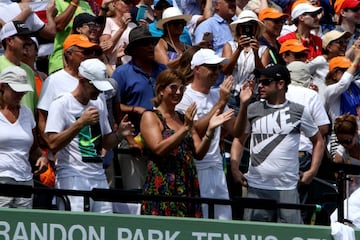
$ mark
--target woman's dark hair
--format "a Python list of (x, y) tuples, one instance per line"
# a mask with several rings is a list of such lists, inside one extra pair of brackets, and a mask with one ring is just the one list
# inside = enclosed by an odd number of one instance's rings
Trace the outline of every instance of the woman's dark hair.
[(346, 114), (348, 115), (342, 115), (336, 118), (334, 124), (334, 130), (335, 134), (346, 134), (353, 135), (357, 134), (357, 129), (358, 131), (356, 116)]

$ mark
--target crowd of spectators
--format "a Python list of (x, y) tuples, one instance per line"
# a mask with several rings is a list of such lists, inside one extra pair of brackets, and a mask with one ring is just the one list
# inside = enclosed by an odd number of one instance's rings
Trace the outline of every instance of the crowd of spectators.
[[(0, 0), (0, 123), (2, 130), (0, 134), (0, 183), (34, 185), (33, 179), (49, 186), (61, 189), (88, 190), (95, 188), (121, 188), (127, 190), (139, 190), (148, 195), (156, 195), (232, 199), (229, 180), (251, 198), (262, 198), (291, 203), (317, 203), (310, 195), (313, 182), (324, 159), (338, 163), (360, 165), (359, 129), (360, 119), (360, 0), (354, 0), (153, 0)], [(138, 214), (174, 216), (208, 217), (208, 205), (145, 201), (133, 206)], [(310, 223), (311, 217), (308, 212), (282, 210), (276, 213), (268, 210), (245, 209), (244, 220), (298, 223)], [(0, 207), (33, 207), (32, 199), (0, 197)], [(232, 220), (236, 210), (229, 206), (215, 205), (215, 218)], [(90, 201), (91, 212), (116, 212), (111, 203)], [(71, 197), (71, 210), (83, 211), (82, 197)], [(249, 152), (247, 172), (242, 171), (244, 149)], [(230, 161), (223, 157), (230, 152)], [(355, 179), (352, 185), (354, 191), (357, 187)], [(58, 209), (62, 209), (61, 203), (56, 203)]]

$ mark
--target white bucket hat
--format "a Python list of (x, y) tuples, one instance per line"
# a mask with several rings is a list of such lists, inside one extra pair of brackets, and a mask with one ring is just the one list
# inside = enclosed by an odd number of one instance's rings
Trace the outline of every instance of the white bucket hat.
[(183, 20), (187, 23), (191, 19), (191, 15), (187, 15), (183, 14), (179, 8), (175, 7), (169, 7), (163, 11), (162, 18), (157, 23), (157, 27), (160, 29), (164, 29), (163, 27), (165, 23), (176, 20)]
[(238, 18), (230, 24), (230, 27), (232, 32), (235, 37), (236, 33), (236, 28), (238, 24), (254, 21), (256, 22), (258, 26), (255, 36), (257, 39), (260, 38), (265, 30), (265, 26), (258, 18), (258, 17), (255, 12), (254, 12), (250, 10), (243, 10), (238, 16)]

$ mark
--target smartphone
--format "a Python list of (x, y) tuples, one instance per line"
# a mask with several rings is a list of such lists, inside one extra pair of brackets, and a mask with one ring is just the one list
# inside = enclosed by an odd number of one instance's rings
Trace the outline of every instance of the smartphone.
[(137, 22), (141, 20), (141, 19), (145, 19), (145, 15), (147, 10), (147, 6), (145, 5), (140, 5), (138, 9), (137, 16), (136, 15), (136, 20)]
[(213, 39), (213, 33), (211, 32), (205, 32), (203, 35), (203, 36), (202, 40), (207, 42), (212, 43)]
[(242, 34), (252, 38), (254, 37), (253, 30), (253, 25), (251, 24), (245, 24), (247, 25), (243, 24), (245, 25), (241, 25), (242, 30)]

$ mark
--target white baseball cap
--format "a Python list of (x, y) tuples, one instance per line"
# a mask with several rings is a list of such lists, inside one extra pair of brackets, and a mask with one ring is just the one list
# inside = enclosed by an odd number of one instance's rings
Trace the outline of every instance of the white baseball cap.
[(82, 61), (79, 67), (79, 75), (91, 81), (94, 86), (100, 91), (104, 91), (113, 90), (113, 86), (109, 83), (110, 78), (108, 78), (106, 67), (104, 63), (98, 59), (94, 58), (90, 59), (89, 59)]
[(16, 66), (11, 66), (6, 68), (1, 72), (0, 77), (0, 83), (7, 83), (13, 91), (18, 92), (32, 92), (33, 90), (32, 86), (29, 84), (29, 80), (26, 71), (20, 67)]
[(221, 57), (217, 56), (214, 51), (210, 49), (203, 48), (199, 50), (193, 55), (191, 62), (191, 69), (193, 69), (196, 67), (194, 66), (199, 66), (203, 64), (219, 64), (228, 61), (228, 59)]
[(34, 32), (31, 32), (27, 25), (25, 23), (18, 21), (10, 21), (12, 22), (8, 22), (1, 28), (0, 35), (0, 39), (1, 41), (12, 36), (19, 35), (29, 35), (33, 33)]
[(308, 3), (302, 3), (297, 5), (293, 8), (293, 9), (291, 13), (291, 17), (293, 20), (297, 18), (305, 13), (313, 13), (322, 10), (322, 7), (316, 7)]

